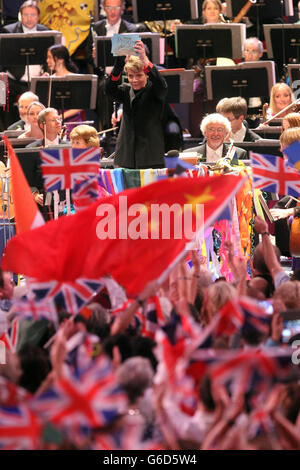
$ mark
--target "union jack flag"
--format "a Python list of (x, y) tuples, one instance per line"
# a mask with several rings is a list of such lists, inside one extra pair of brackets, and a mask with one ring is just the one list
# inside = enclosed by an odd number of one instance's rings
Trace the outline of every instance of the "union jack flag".
[(44, 149), (40, 151), (41, 164), (44, 180), (44, 185), (45, 191), (49, 191), (60, 190), (74, 187), (76, 179), (89, 176), (94, 178), (98, 173), (100, 165), (100, 154), (98, 148), (78, 149), (60, 148), (62, 149)]
[(0, 407), (0, 450), (39, 450), (42, 431), (42, 423), (37, 415), (26, 405), (23, 405), (18, 407)]
[(54, 382), (53, 387), (34, 399), (31, 403), (33, 410), (42, 414), (46, 420), (51, 422), (56, 425), (68, 428), (76, 426), (85, 426), (90, 429), (95, 428), (99, 428), (111, 424), (125, 409), (127, 405), (127, 396), (118, 383), (108, 358), (102, 355), (93, 364), (89, 369), (78, 375), (74, 375), (66, 372)]
[[(88, 369), (99, 354), (100, 354), (101, 348), (99, 341), (99, 337), (95, 335), (79, 332), (75, 335), (73, 335), (67, 344), (67, 349), (69, 352), (66, 361), (75, 373), (81, 373), (79, 372)], [(68, 345), (72, 344), (73, 339), (76, 341), (76, 336), (78, 337), (78, 341), (74, 345), (74, 347)]]
[(91, 177), (80, 180), (76, 180), (74, 188), (72, 192), (72, 197), (73, 201), (76, 211), (79, 211), (85, 209), (99, 198), (98, 185), (97, 178), (89, 178)]
[(0, 337), (0, 341), (2, 341), (7, 349), (8, 350), (12, 352), (16, 352), (19, 334), (19, 323), (17, 318), (14, 318), (8, 332), (4, 332)]
[[(143, 327), (144, 323), (144, 318), (141, 307), (135, 313), (131, 321), (129, 326), (130, 326), (134, 329), (139, 329)], [(132, 304), (134, 300), (133, 299), (129, 299), (124, 302), (117, 308), (112, 311), (111, 310), (111, 315), (112, 321), (113, 321)]]
[(250, 151), (250, 155), (253, 178), (253, 186), (263, 191), (278, 193), (284, 195), (290, 195), (296, 197), (300, 194), (300, 173), (289, 165), (283, 158), (271, 155), (263, 154), (257, 154)]
[(178, 314), (174, 311), (172, 311), (169, 322), (162, 326), (161, 329), (156, 332), (155, 339), (157, 346), (156, 354), (159, 360), (164, 364), (167, 375), (171, 381), (174, 381), (174, 374), (176, 366), (179, 360), (185, 358), (194, 349), (198, 343), (199, 336), (201, 333), (201, 328), (190, 318)]
[(100, 291), (104, 285), (101, 280), (87, 279), (80, 278), (71, 282), (60, 282), (55, 280), (46, 282), (30, 281), (29, 286), (30, 291), (35, 301), (39, 303), (40, 301), (52, 298), (57, 308), (63, 309), (74, 315), (78, 313), (83, 306), (92, 298), (94, 294)]
[(9, 406), (7, 407), (15, 406), (19, 404), (23, 403), (31, 398), (31, 394), (24, 389), (16, 385), (5, 378), (0, 376), (0, 406)]
[(57, 325), (58, 320), (57, 313), (53, 300), (46, 298), (38, 302), (29, 297), (17, 300), (13, 305), (11, 311), (19, 319), (24, 319), (28, 318), (36, 320), (43, 319), (47, 319)]
[(165, 322), (163, 314), (161, 307), (160, 300), (158, 296), (153, 296), (147, 300), (147, 302), (144, 311), (145, 316), (144, 320), (143, 325), (142, 335), (154, 339), (156, 331), (162, 326)]
[(225, 334), (229, 336), (240, 330), (246, 332), (254, 329), (261, 332), (261, 333), (268, 334), (271, 321), (271, 316), (267, 314), (265, 308), (260, 305), (257, 301), (245, 296), (243, 296), (236, 300), (229, 301), (222, 307), (218, 313), (215, 332), (216, 336), (221, 334)]
[(252, 350), (230, 353), (222, 361), (217, 364), (212, 366), (210, 372), (212, 380), (223, 383), (231, 382), (242, 392), (253, 390), (257, 391), (259, 385), (259, 392), (273, 385), (274, 381), (286, 375), (291, 369), (291, 351), (278, 348), (272, 348), (269, 350)]

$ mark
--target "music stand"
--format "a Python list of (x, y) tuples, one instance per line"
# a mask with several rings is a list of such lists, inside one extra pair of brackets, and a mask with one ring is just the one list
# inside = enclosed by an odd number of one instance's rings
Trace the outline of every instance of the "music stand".
[(43, 184), (41, 168), (40, 161), (40, 148), (35, 149), (31, 148), (27, 149), (28, 148), (22, 148), (18, 149), (15, 149), (15, 152), (19, 161), (23, 171), (28, 183), (30, 187), (35, 187), (40, 190), (43, 190)]
[[(149, 58), (153, 63), (158, 64), (164, 64), (165, 40), (157, 33), (148, 33), (138, 33), (142, 40), (148, 48), (149, 52)], [(95, 40), (96, 53), (95, 64), (96, 67), (100, 67), (104, 69), (107, 67), (113, 66), (116, 58), (112, 55), (111, 50), (111, 37), (103, 36), (96, 36), (94, 40)]]
[(133, 15), (135, 23), (146, 21), (157, 21), (162, 20), (164, 24), (164, 37), (166, 38), (165, 59), (166, 68), (168, 65), (167, 43), (168, 39), (167, 34), (167, 20), (172, 20), (179, 19), (183, 21), (194, 19), (198, 19), (198, 4), (197, 0), (154, 0), (150, 1), (140, 0), (133, 0), (132, 3), (133, 11)]
[(206, 59), (208, 58), (225, 57), (235, 59), (242, 59), (242, 46), (246, 38), (246, 24), (207, 24), (205, 25), (184, 25), (176, 26), (175, 37), (175, 42), (176, 58), (192, 58), (197, 59), (202, 58)]
[(300, 24), (284, 24), (280, 25), (263, 25), (266, 42), (268, 58), (272, 58), (282, 66), (292, 62), (300, 63)]
[(275, 83), (275, 66), (273, 61), (259, 61), (257, 62), (248, 62), (242, 63), (232, 66), (206, 66), (205, 70), (207, 89), (207, 95), (208, 99), (219, 100), (225, 96), (228, 97), (240, 96), (246, 98), (257, 96), (264, 97), (269, 96), (272, 87)]
[(159, 71), (166, 81), (168, 86), (167, 103), (189, 103), (194, 101), (193, 87), (194, 77), (194, 70), (182, 70), (170, 69), (168, 70), (159, 70)]
[(194, 19), (198, 19), (198, 5), (197, 0), (154, 0), (150, 1), (140, 0), (132, 0), (133, 14), (134, 22), (137, 23), (145, 21), (150, 21), (179, 19), (183, 21)]
[(47, 107), (52, 107), (61, 110), (64, 122), (64, 109), (95, 109), (96, 105), (97, 85), (98, 77), (95, 75), (89, 75), (73, 74), (62, 77), (33, 77), (31, 81), (31, 91), (39, 96), (40, 102), (44, 104)]
[(0, 76), (0, 105), (2, 106), (6, 105), (7, 95), (7, 89), (8, 77), (7, 73), (1, 73)]
[[(259, 9), (259, 18), (262, 19), (276, 17), (281, 17), (282, 13), (282, 7), (281, 0), (257, 0), (250, 8), (247, 13), (247, 17), (256, 17), (257, 11)], [(226, 0), (226, 13), (229, 18), (233, 18), (237, 16), (242, 8), (245, 6), (245, 0)], [(284, 0), (284, 12), (285, 16), (293, 16), (294, 14), (293, 4), (292, 0)]]
[(243, 149), (249, 152), (251, 151), (260, 154), (268, 154), (282, 157), (282, 154), (280, 150), (280, 141), (275, 139), (261, 139), (255, 142), (234, 142), (235, 146)]
[(27, 66), (28, 82), (30, 82), (29, 65), (39, 65), (44, 63), (46, 58), (45, 55), (45, 51), (54, 44), (61, 44), (62, 33), (57, 31), (40, 31), (42, 32), (23, 33), (0, 34), (0, 64), (6, 68), (20, 66)]

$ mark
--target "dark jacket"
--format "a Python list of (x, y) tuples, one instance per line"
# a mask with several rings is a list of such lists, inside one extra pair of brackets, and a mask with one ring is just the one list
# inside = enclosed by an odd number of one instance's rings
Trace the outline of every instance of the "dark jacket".
[(257, 141), (261, 139), (261, 137), (250, 129), (247, 122), (244, 121), (244, 124), (246, 128), (246, 133), (243, 141), (246, 142), (253, 142)]
[[(24, 33), (23, 27), (21, 22), (19, 20), (18, 22), (7, 25), (3, 27), (1, 32), (4, 33)], [(8, 69), (10, 73), (14, 76), (16, 80), (20, 80), (20, 78), (24, 75), (25, 71), (25, 66), (17, 66), (15, 67), (11, 67)], [(41, 24), (37, 24), (37, 31), (49, 31), (49, 29), (45, 26)], [(18, 63), (17, 58), (16, 56), (16, 63)]]
[[(146, 29), (141, 30), (141, 27), (127, 21), (123, 20), (121, 20), (121, 21), (118, 33), (120, 34), (125, 33), (142, 32), (146, 30)], [(94, 25), (94, 30), (98, 36), (106, 36), (106, 19), (98, 21)]]
[(121, 167), (142, 169), (147, 168), (164, 167), (164, 138), (162, 122), (162, 117), (167, 91), (167, 84), (154, 65), (149, 68), (148, 81), (145, 87), (135, 93), (129, 84), (121, 84), (121, 74), (124, 64), (124, 57), (118, 57), (116, 61), (112, 74), (106, 79), (106, 92), (113, 100), (123, 103), (123, 116), (115, 153), (115, 163)]
[[(190, 148), (183, 151), (186, 152), (196, 152), (202, 155), (203, 160), (206, 161), (206, 143), (204, 143), (200, 145), (201, 146)], [(243, 149), (234, 146), (236, 150), (237, 158), (240, 159), (247, 159), (247, 151)], [(225, 143), (223, 146), (222, 157), (225, 157), (229, 147), (229, 144)]]
[(25, 128), (25, 123), (24, 121), (20, 119), (20, 120), (15, 122), (8, 127), (7, 130), (24, 130)]

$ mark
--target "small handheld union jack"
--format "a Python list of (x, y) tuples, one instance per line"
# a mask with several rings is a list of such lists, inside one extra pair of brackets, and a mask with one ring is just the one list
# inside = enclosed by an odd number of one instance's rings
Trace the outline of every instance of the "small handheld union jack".
[(98, 174), (100, 163), (100, 153), (98, 148), (80, 149), (60, 148), (62, 149), (44, 149), (40, 151), (41, 164), (44, 181), (44, 185), (45, 191), (61, 190), (70, 188), (71, 190), (75, 185), (75, 181), (81, 178), (94, 177)]
[(254, 187), (264, 191), (277, 193), (283, 195), (290, 195), (296, 197), (300, 194), (300, 173), (289, 165), (283, 158), (271, 155), (261, 154), (250, 152), (250, 156), (253, 178), (253, 185)]

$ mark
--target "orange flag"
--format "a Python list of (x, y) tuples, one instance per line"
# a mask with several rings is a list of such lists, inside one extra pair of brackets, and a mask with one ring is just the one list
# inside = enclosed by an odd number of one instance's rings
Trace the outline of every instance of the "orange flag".
[(40, 226), (44, 224), (44, 219), (39, 211), (36, 203), (33, 198), (33, 196), (27, 181), (17, 157), (6, 135), (2, 137), (8, 149), (8, 153), (10, 161), (12, 186), (12, 193), (15, 211), (16, 229), (17, 233), (22, 233), (24, 232)]

